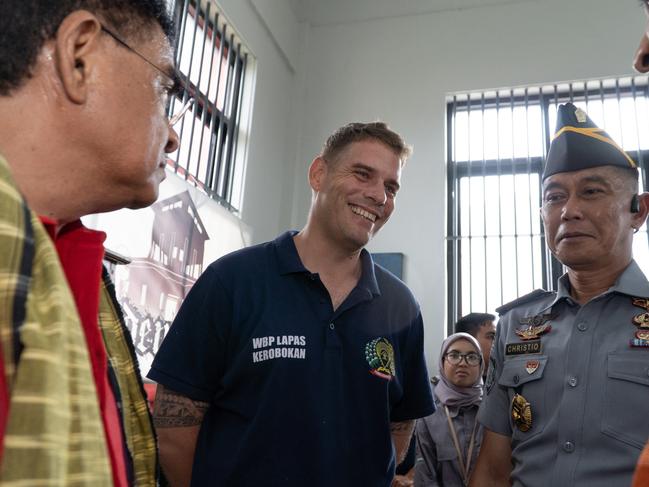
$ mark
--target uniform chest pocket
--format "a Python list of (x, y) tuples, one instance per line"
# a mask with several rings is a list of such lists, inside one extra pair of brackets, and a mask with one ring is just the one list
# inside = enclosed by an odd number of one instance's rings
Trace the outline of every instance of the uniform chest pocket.
[(602, 433), (639, 449), (643, 448), (649, 436), (649, 423), (646, 419), (647, 405), (649, 398), (649, 355), (645, 349), (636, 351), (608, 353), (606, 386), (602, 424)]
[(512, 358), (504, 362), (502, 372), (498, 381), (499, 385), (508, 389), (508, 396), (511, 403), (515, 393), (519, 393), (530, 403), (532, 418), (532, 426), (528, 431), (523, 432), (513, 423), (510, 406), (508, 411), (510, 423), (512, 430), (512, 438), (516, 440), (526, 440), (542, 432), (547, 421), (545, 390), (545, 381), (542, 380), (547, 362), (547, 356), (543, 355), (533, 356), (525, 356)]
[(455, 449), (450, 433), (447, 426), (445, 431), (449, 434), (440, 441), (435, 444), (436, 449), (437, 459), (440, 462), (452, 462), (457, 460), (457, 452)]

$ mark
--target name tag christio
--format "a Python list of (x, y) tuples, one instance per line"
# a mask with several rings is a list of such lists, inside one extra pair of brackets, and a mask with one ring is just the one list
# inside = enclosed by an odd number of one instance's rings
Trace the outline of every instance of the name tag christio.
[(508, 355), (531, 354), (536, 354), (541, 353), (542, 349), (541, 340), (536, 340), (532, 341), (518, 343), (510, 343), (506, 344), (505, 354)]

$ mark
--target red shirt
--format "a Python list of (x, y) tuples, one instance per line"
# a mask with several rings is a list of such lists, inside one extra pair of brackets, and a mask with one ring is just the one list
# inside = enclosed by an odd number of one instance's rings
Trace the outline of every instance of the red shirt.
[(46, 218), (40, 217), (54, 243), (71, 290), (74, 297), (83, 328), (87, 344), (110, 456), (115, 487), (128, 487), (124, 443), (121, 422), (114, 394), (109, 382), (107, 355), (98, 321), (99, 299), (104, 251), (103, 243), (106, 237), (105, 233), (85, 228), (80, 220), (66, 225), (57, 230), (56, 222)]

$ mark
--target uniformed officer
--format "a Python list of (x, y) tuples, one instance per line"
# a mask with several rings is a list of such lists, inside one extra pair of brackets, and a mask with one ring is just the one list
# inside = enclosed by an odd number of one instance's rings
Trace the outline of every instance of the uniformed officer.
[(543, 204), (541, 211), (548, 247), (568, 271), (560, 278), (557, 292), (536, 291), (500, 308), (500, 323), (490, 361), (486, 397), (478, 417), (487, 430), (470, 486), (475, 487), (497, 486), (532, 487), (605, 487), (630, 485), (636, 460), (649, 435), (647, 400), (649, 396), (649, 283), (632, 258), (633, 235), (645, 221), (649, 208), (649, 193), (638, 194), (638, 171), (635, 163), (604, 131), (595, 126), (582, 110), (569, 103), (559, 107), (557, 130), (552, 142), (543, 176)]

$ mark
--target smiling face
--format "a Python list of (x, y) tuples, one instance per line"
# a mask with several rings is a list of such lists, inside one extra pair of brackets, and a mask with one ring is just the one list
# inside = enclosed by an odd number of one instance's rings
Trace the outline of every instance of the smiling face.
[[(443, 368), (444, 375), (448, 381), (457, 387), (471, 387), (478, 381), (480, 372), (480, 364), (472, 366), (467, 364), (465, 357), (456, 365), (452, 364), (444, 357)], [(466, 339), (460, 338), (452, 343), (447, 349), (445, 353), (455, 352), (463, 355), (472, 352), (480, 355), (480, 351)]]
[(388, 220), (393, 212), (401, 174), (401, 163), (397, 154), (383, 143), (371, 139), (351, 143), (332, 161), (325, 161), (321, 156), (315, 159), (310, 169), (310, 182), (315, 194), (311, 209), (310, 224), (317, 226), (327, 238), (335, 242), (342, 249), (353, 252), (362, 249)]
[(639, 214), (630, 213), (630, 202), (634, 192), (623, 169), (606, 166), (602, 166), (578, 171), (554, 174), (546, 179), (543, 184), (543, 204), (541, 211), (548, 246), (561, 262), (572, 269), (595, 270), (609, 265), (622, 266), (628, 264), (631, 254), (633, 227), (640, 227)]

